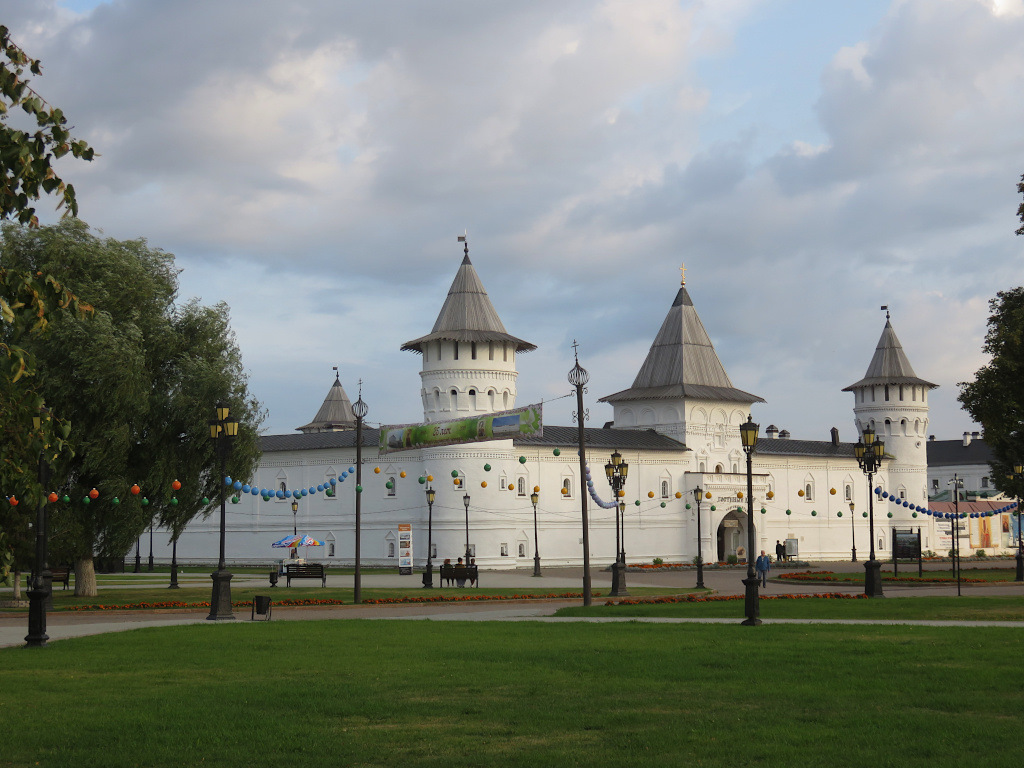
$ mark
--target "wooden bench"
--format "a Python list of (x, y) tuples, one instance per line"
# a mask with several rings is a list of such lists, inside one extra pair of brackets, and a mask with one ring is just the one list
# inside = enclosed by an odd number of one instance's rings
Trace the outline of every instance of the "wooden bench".
[(285, 572), (288, 588), (293, 578), (317, 578), (321, 579), (323, 587), (326, 587), (326, 569), (324, 564), (285, 564)]
[(63, 583), (63, 589), (68, 589), (70, 576), (70, 568), (52, 568), (51, 571), (52, 576), (51, 583), (55, 583), (59, 582)]
[(466, 583), (476, 587), (479, 587), (478, 566), (464, 566), (460, 568), (460, 566), (448, 564), (441, 566), (441, 586), (443, 587), (448, 579), (453, 581), (457, 578), (456, 574), (464, 571)]

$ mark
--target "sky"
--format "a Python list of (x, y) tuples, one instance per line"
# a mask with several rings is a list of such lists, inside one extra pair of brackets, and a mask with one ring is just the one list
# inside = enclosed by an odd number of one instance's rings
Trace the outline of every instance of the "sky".
[(546, 423), (569, 425), (575, 405), (567, 379), (575, 340), (590, 378), (586, 400), (591, 426), (603, 426), (613, 411), (596, 399), (630, 386), (676, 293), (684, 263), (688, 291), (735, 387), (763, 396), (752, 417), (804, 439), (854, 439), (852, 394), (840, 390), (863, 377), (885, 323), (884, 304), (917, 375), (932, 382), (930, 433), (947, 440), (977, 428), (957, 403), (958, 386), (986, 362), (982, 349), (991, 298), (1020, 284), (1024, 239), (1014, 235), (1024, 148), (1024, 0), (587, 0), (318, 2), (245, 0), (4, 0), (0, 21), (44, 69), (31, 83), (100, 154), (93, 163), (59, 160), (58, 171), (76, 187), (82, 219), (105, 236), (146, 241), (176, 256), (182, 301), (227, 302), (253, 393), (267, 408), (266, 433), (285, 434), (312, 419), (334, 381), (333, 365), (353, 402), (361, 386), (370, 424), (421, 422), (420, 357), (399, 347), (430, 331), (463, 255), (456, 237), (468, 231), (471, 259), (509, 333), (538, 345), (518, 358), (518, 405), (544, 401)]

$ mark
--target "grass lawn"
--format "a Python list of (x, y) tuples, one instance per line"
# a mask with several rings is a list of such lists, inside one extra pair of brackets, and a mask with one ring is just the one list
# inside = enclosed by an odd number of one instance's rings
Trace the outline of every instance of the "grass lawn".
[(0, 765), (7, 766), (292, 766), (638, 766), (913, 766), (1012, 765), (1018, 761), (1024, 692), (1019, 683), (1022, 631), (994, 628), (596, 624), (274, 621), (149, 629), (56, 642), (46, 649), (0, 649), (1, 689)]
[[(971, 579), (990, 582), (1015, 581), (1015, 568), (961, 567), (961, 580)], [(782, 579), (783, 583), (795, 581), (856, 583), (863, 584), (865, 571), (816, 573), (819, 569), (811, 566), (806, 579)], [(916, 565), (901, 565), (897, 573), (893, 575), (891, 563), (881, 569), (883, 583), (904, 580), (910, 583), (918, 581)], [(951, 570), (929, 570), (925, 569), (921, 578), (922, 580), (935, 579), (956, 580), (956, 574)], [(776, 573), (772, 578), (779, 578)], [(803, 573), (797, 570), (796, 575)]]
[[(1024, 621), (1024, 595), (1017, 597), (955, 597), (949, 596), (888, 598), (884, 599), (826, 599), (810, 598), (791, 600), (760, 600), (760, 614), (762, 618), (823, 619), (875, 619), (997, 621)], [(744, 616), (744, 601), (740, 599), (727, 601), (630, 605), (610, 605), (596, 604), (587, 609), (581, 606), (560, 609), (556, 615), (563, 616), (712, 618), (736, 618), (739, 622)]]

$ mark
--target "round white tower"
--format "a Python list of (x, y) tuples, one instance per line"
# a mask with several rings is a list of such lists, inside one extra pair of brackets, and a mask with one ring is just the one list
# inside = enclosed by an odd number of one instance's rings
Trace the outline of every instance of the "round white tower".
[(517, 374), (515, 362), (516, 353), (534, 350), (534, 345), (507, 333), (470, 261), (467, 242), (464, 258), (430, 334), (405, 343), (400, 349), (422, 353), (421, 390), (425, 421), (433, 422), (515, 408)]
[(929, 419), (928, 392), (938, 386), (917, 377), (894, 331), (887, 310), (886, 323), (865, 377), (842, 390), (855, 393), (854, 416), (858, 435), (870, 424), (880, 439), (885, 441), (885, 454), (892, 458), (887, 464), (888, 492), (915, 505), (927, 506), (927, 439)]

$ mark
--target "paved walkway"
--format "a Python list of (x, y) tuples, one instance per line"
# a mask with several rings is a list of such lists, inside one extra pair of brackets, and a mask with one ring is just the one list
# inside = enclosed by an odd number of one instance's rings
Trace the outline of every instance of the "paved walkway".
[[(566, 622), (638, 621), (657, 623), (736, 623), (736, 619), (696, 619), (564, 618), (552, 616), (561, 607), (580, 604), (580, 599), (555, 599), (542, 601), (297, 607), (274, 606), (272, 620), (375, 619), (452, 621), (527, 621)], [(53, 612), (47, 615), (47, 632), (52, 640), (148, 627), (190, 624), (216, 625), (206, 620), (206, 610), (117, 611), (100, 613)], [(534, 578), (530, 570), (481, 572), (481, 582), (484, 587), (517, 589), (531, 594), (582, 590), (582, 568), (544, 568), (544, 577)], [(627, 586), (685, 590), (695, 587), (696, 571), (651, 571), (627, 573)], [(1024, 622), (962, 622), (942, 621), (765, 619), (764, 624), (811, 623), (884, 624), (916, 624), (932, 626), (1009, 626), (1024, 629)], [(745, 569), (706, 569), (705, 586), (720, 595), (742, 595)], [(762, 594), (804, 594), (820, 592), (859, 593), (863, 588), (858, 586), (771, 581)], [(362, 588), (410, 588), (418, 585), (422, 575), (405, 576), (369, 570), (362, 575)], [(27, 615), (23, 614), (0, 616), (0, 647), (21, 646), (27, 633)], [(886, 597), (957, 595), (956, 583), (937, 585), (915, 586), (883, 585)], [(1024, 596), (1024, 583), (1005, 582), (996, 584), (961, 584), (963, 595), (993, 595)], [(266, 578), (239, 574), (233, 581), (234, 587), (268, 586), (267, 593), (273, 596), (288, 594), (283, 585), (270, 590)], [(594, 600), (599, 604), (606, 598), (611, 585), (610, 571), (592, 569), (592, 589), (601, 595)], [(811, 570), (860, 571), (864, 563), (815, 563)], [(153, 574), (126, 574), (126, 581), (136, 580), (139, 587), (153, 587)], [(328, 576), (329, 586), (351, 587), (352, 575)], [(235, 610), (236, 620), (250, 621), (250, 610)], [(190, 583), (209, 584), (208, 577), (188, 577)], [(982, 565), (1007, 568), (1007, 560)], [(932, 570), (948, 568), (948, 564), (929, 565)], [(438, 590), (450, 595), (458, 589)], [(882, 574), (892, 572), (889, 565)], [(964, 576), (971, 575), (965, 566)], [(905, 572), (917, 574), (908, 567)]]

